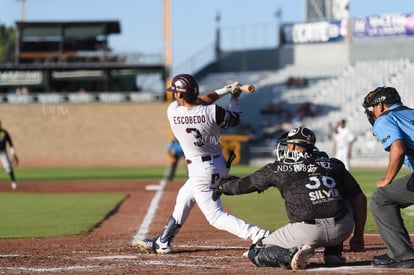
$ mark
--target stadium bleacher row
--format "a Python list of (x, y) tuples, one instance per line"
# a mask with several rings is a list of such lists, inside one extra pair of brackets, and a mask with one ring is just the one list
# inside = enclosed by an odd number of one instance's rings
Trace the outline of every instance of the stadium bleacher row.
[[(364, 97), (368, 91), (372, 90), (379, 86), (394, 86), (400, 93), (404, 103), (408, 106), (414, 106), (414, 94), (410, 90), (414, 83), (414, 64), (408, 58), (368, 61), (359, 61), (354, 64), (342, 65), (289, 66), (281, 70), (275, 71), (261, 71), (234, 73), (219, 73), (211, 74), (200, 81), (201, 91), (208, 91), (235, 81), (245, 84), (251, 83), (256, 86), (256, 91), (253, 95), (243, 94), (240, 103), (244, 123), (251, 125), (262, 136), (267, 123), (273, 124), (274, 129), (282, 129), (297, 125), (303, 125), (312, 129), (316, 132), (318, 139), (317, 145), (326, 152), (331, 153), (333, 147), (331, 137), (333, 128), (340, 119), (347, 119), (357, 138), (353, 147), (353, 163), (365, 166), (378, 165), (383, 162), (387, 156), (381, 146), (372, 133), (371, 126), (367, 120), (361, 105)], [(271, 116), (260, 111), (265, 104), (271, 103), (280, 104), (292, 113), (301, 105), (308, 102), (314, 104), (317, 109), (317, 115), (312, 117), (305, 117), (300, 121), (280, 121), (277, 115)], [(270, 158), (276, 136), (272, 141), (262, 140), (251, 145), (251, 154), (260, 153), (263, 159)], [(306, 87), (294, 88), (286, 86), (286, 81), (291, 76), (307, 78), (309, 81)], [(220, 100), (217, 104), (226, 105), (225, 98)], [(371, 163), (374, 158), (376, 163)]]
[[(256, 92), (252, 94), (242, 93), (240, 104), (242, 112), (242, 125), (236, 130), (223, 131), (229, 133), (248, 134), (250, 138), (249, 147), (252, 165), (260, 165), (264, 162), (272, 159), (274, 147), (279, 133), (293, 126), (303, 125), (313, 129), (317, 135), (317, 147), (331, 154), (333, 145), (331, 139), (334, 127), (339, 119), (346, 118), (357, 137), (353, 147), (353, 153), (352, 164), (360, 166), (376, 166), (386, 163), (387, 157), (380, 144), (372, 134), (371, 127), (366, 118), (361, 104), (367, 92), (379, 86), (387, 85), (396, 87), (407, 106), (414, 107), (414, 95), (410, 90), (414, 82), (414, 64), (409, 58), (387, 59), (371, 61), (359, 61), (352, 64), (328, 65), (290, 65), (280, 70), (253, 71), (218, 73), (210, 73), (204, 78), (200, 79), (200, 92), (210, 91), (236, 81), (245, 84), (255, 84)], [(118, 93), (103, 92), (99, 93), (56, 93), (5, 94), (0, 97), (0, 104), (30, 104), (91, 103), (100, 102), (104, 103), (141, 102), (160, 102), (159, 94), (142, 92)], [(296, 116), (297, 110), (309, 104), (316, 108), (316, 114)], [(292, 77), (296, 79), (306, 79), (306, 85), (289, 85), (289, 81)], [(217, 102), (221, 105), (227, 105), (229, 97), (224, 97)]]

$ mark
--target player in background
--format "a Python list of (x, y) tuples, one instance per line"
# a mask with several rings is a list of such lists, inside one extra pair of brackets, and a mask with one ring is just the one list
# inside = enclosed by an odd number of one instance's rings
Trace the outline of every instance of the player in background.
[(350, 161), (352, 153), (352, 147), (355, 137), (352, 131), (346, 124), (346, 120), (343, 119), (339, 121), (337, 126), (334, 132), (333, 139), (334, 149), (333, 147), (334, 157), (340, 160), (344, 163), (345, 167), (349, 172), (350, 168)]
[(414, 110), (403, 105), (400, 95), (394, 87), (379, 87), (374, 90), (369, 92), (364, 99), (363, 105), (369, 121), (373, 127), (373, 133), (381, 143), (385, 151), (389, 152), (389, 159), (385, 177), (376, 182), (377, 188), (372, 197), (370, 204), (372, 213), (378, 229), (384, 243), (388, 250), (386, 254), (374, 256), (372, 260), (372, 264), (377, 267), (386, 268), (414, 268), (414, 251), (411, 243), (409, 234), (404, 224), (401, 214), (401, 209), (414, 205), (414, 173), (397, 179), (395, 179), (403, 164), (413, 172), (414, 172)]
[[(211, 185), (222, 176), (228, 175), (230, 167), (222, 154), (220, 138), (220, 129), (238, 126), (240, 119), (239, 101), (240, 91), (240, 84), (237, 82), (212, 92), (200, 95), (198, 83), (192, 75), (186, 74), (179, 74), (174, 77), (171, 86), (167, 90), (173, 93), (175, 100), (168, 107), (167, 114), (170, 125), (174, 135), (182, 146), (185, 155), (188, 172), (188, 179), (180, 189), (177, 196), (174, 209), (165, 226), (159, 235), (153, 239), (137, 240), (136, 244), (141, 251), (158, 253), (162, 254), (172, 252), (172, 243), (174, 238), (186, 221), (192, 209), (196, 203), (211, 226), (220, 230), (224, 230), (243, 239), (249, 239), (254, 243), (269, 233), (268, 231), (246, 222), (224, 211), (221, 200), (213, 201)], [(230, 103), (227, 110), (213, 103), (218, 99), (231, 93)]]
[(171, 160), (171, 163), (169, 169), (168, 169), (166, 178), (170, 181), (174, 179), (178, 163), (180, 159), (184, 157), (184, 153), (181, 146), (175, 137), (174, 139), (169, 142), (167, 146), (167, 152)]
[[(16, 153), (14, 147), (11, 137), (6, 129), (2, 128), (2, 123), (0, 119), (0, 160), (5, 170), (9, 175), (11, 180), (11, 187), (13, 190), (17, 189), (17, 184), (14, 173), (13, 164), (17, 167), (19, 161)], [(11, 162), (8, 153), (7, 146), (9, 146), (10, 156), (11, 154), (12, 160)]]
[(289, 223), (277, 229), (268, 236), (253, 244), (247, 254), (248, 258), (257, 266), (265, 267), (269, 266), (296, 269), (304, 269), (309, 258), (313, 256), (316, 248), (325, 247), (324, 254), (324, 262), (329, 265), (339, 265), (345, 262), (342, 258), (342, 244), (354, 231), (350, 241), (351, 251), (364, 251), (364, 231), (367, 209), (366, 198), (359, 185), (340, 160), (330, 157), (325, 153), (317, 150), (315, 146), (316, 138), (314, 132), (307, 128), (298, 127), (290, 130), (282, 135), (276, 149), (277, 159), (272, 163), (267, 164), (255, 172), (243, 178), (231, 176), (223, 178), (214, 188), (213, 199), (219, 198), (221, 194), (236, 195), (254, 192), (260, 193), (273, 186), (279, 190), (284, 200)]

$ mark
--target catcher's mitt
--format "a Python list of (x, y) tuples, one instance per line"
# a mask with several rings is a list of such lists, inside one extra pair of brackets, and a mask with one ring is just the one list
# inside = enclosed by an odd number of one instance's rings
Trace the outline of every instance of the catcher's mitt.
[(212, 186), (212, 197), (213, 201), (217, 201), (223, 193), (224, 194), (228, 194), (230, 195), (232, 193), (226, 193), (226, 191), (224, 189), (224, 185), (228, 182), (234, 179), (238, 178), (239, 177), (231, 176), (226, 176), (224, 177), (220, 177)]
[(212, 199), (213, 201), (217, 201), (219, 199), (223, 192), (222, 191), (222, 182), (223, 178), (221, 177), (213, 184), (212, 189)]

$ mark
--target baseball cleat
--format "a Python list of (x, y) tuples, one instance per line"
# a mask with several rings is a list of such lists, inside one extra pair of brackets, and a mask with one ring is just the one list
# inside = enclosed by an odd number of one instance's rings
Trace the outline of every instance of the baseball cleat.
[(157, 238), (155, 242), (155, 249), (156, 253), (161, 254), (167, 254), (172, 252), (172, 246), (168, 243), (170, 242), (162, 242), (161, 243), (160, 238)]
[(338, 254), (325, 254), (324, 257), (324, 261), (326, 265), (333, 266), (337, 266), (345, 264), (346, 261), (345, 257), (342, 256)]
[(154, 240), (149, 239), (146, 239), (142, 240), (136, 240), (136, 245), (138, 249), (142, 252), (147, 253), (156, 253), (156, 251), (154, 248), (155, 243)]
[(291, 261), (291, 266), (292, 270), (304, 269), (306, 267), (307, 263), (307, 262), (314, 254), (314, 250), (309, 244), (305, 244), (295, 253)]
[(137, 239), (135, 244), (140, 251), (144, 253), (152, 253), (163, 254), (167, 254), (172, 252), (172, 247), (167, 243), (169, 242), (164, 243), (159, 240), (159, 238), (154, 238), (156, 239), (150, 239), (138, 240)]
[(12, 183), (11, 181), (11, 188), (14, 190), (18, 189), (17, 188), (17, 183), (13, 181)]

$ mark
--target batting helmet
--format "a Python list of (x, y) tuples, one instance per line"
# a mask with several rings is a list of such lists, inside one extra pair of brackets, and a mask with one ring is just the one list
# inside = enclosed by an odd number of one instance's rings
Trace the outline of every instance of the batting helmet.
[(187, 101), (192, 101), (196, 99), (198, 97), (199, 93), (199, 88), (198, 84), (196, 80), (192, 75), (186, 74), (179, 74), (174, 77), (172, 81), (172, 85), (166, 90), (173, 92), (177, 92), (181, 94), (183, 98)]

